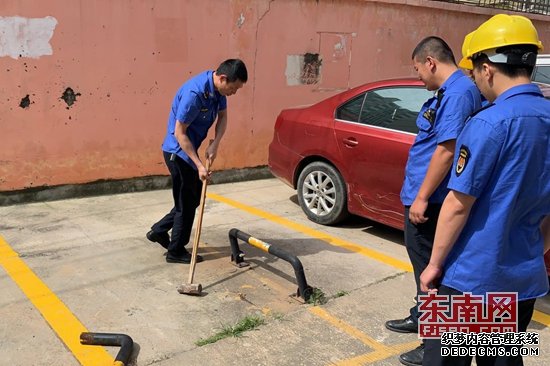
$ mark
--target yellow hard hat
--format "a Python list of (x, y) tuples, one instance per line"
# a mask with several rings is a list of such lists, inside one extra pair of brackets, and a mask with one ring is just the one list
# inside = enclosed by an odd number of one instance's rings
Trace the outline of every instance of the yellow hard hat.
[(471, 70), (473, 69), (473, 64), (471, 60), (467, 56), (468, 51), (469, 49), (469, 45), (472, 37), (475, 32), (476, 31), (473, 31), (466, 35), (462, 46), (462, 58), (460, 61), (458, 66), (461, 68)]
[[(493, 50), (500, 47), (514, 45), (535, 45), (539, 50), (543, 49), (542, 43), (539, 39), (537, 31), (530, 20), (526, 17), (515, 15), (497, 14), (479, 26), (476, 30), (465, 37), (463, 48), (463, 58), (458, 65), (462, 64), (469, 66), (465, 60), (482, 51)], [(465, 46), (468, 49), (464, 50)]]

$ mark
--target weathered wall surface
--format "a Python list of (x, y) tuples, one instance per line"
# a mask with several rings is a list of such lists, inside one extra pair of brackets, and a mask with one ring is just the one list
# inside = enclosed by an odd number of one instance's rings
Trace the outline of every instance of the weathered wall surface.
[[(0, 192), (34, 187), (166, 174), (160, 150), (171, 100), (178, 87), (191, 75), (215, 67), (224, 59), (238, 57), (245, 61), (249, 70), (249, 82), (237, 95), (229, 98), (229, 127), (215, 166), (216, 170), (264, 165), (275, 119), (282, 108), (318, 101), (339, 91), (371, 80), (412, 75), (410, 52), (420, 39), (431, 34), (443, 36), (458, 54), (465, 34), (496, 12), (472, 7), (419, 0), (275, 0), (116, 0), (77, 1), (57, 0), (2, 0), (0, 6)], [(531, 16), (544, 43), (550, 45), (549, 17)]]

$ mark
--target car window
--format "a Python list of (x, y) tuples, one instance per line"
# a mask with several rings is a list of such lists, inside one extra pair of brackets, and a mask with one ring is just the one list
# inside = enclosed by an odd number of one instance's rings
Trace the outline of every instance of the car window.
[(366, 95), (359, 121), (364, 124), (388, 128), (411, 133), (417, 133), (416, 118), (424, 102), (433, 96), (433, 92), (428, 91), (422, 87), (391, 87), (369, 91)]
[(342, 120), (354, 122), (358, 122), (360, 115), (365, 93), (363, 93), (347, 102), (338, 108), (336, 112), (336, 118)]
[(537, 66), (536, 67), (533, 73), (532, 80), (536, 82), (548, 84), (550, 84), (550, 65), (546, 66)]

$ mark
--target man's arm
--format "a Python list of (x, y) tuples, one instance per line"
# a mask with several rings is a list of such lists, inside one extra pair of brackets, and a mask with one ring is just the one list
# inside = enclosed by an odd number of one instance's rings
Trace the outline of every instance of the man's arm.
[(472, 207), (476, 199), (475, 197), (451, 190), (444, 201), (439, 217), (430, 262), (420, 277), (420, 283), (421, 291), (426, 291), (434, 289), (436, 284), (435, 282), (441, 277), (444, 264), (447, 257), (463, 229), (468, 219)]
[(181, 121), (177, 120), (176, 119), (174, 135), (182, 149), (196, 165), (200, 179), (206, 179), (208, 173), (206, 169), (199, 158), (197, 153), (191, 141), (186, 133), (188, 125)]
[(206, 150), (206, 156), (210, 161), (212, 163), (216, 157), (218, 148), (222, 138), (226, 130), (227, 126), (227, 109), (218, 112), (218, 116), (216, 125), (215, 130), (215, 137), (210, 144)]
[(430, 197), (444, 179), (451, 167), (453, 162), (456, 140), (452, 139), (439, 144), (433, 154), (425, 177), (413, 204), (411, 206), (409, 212), (409, 220), (414, 224), (425, 223), (428, 219), (424, 214), (428, 205), (428, 201)]
[(544, 218), (541, 224), (541, 229), (544, 240), (544, 253), (546, 253), (549, 249), (550, 251), (550, 215)]

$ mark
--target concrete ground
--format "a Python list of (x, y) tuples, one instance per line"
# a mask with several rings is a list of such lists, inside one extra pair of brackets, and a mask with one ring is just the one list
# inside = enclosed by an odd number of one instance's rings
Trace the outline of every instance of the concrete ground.
[[(397, 356), (402, 352), (416, 347), (419, 343), (415, 335), (390, 332), (383, 327), (386, 320), (404, 317), (413, 303), (413, 280), (401, 232), (360, 218), (352, 218), (339, 227), (324, 227), (308, 221), (298, 205), (295, 192), (274, 178), (254, 181), (209, 186), (202, 231), (200, 252), (206, 260), (196, 266), (195, 281), (203, 285), (203, 296), (197, 297), (179, 294), (175, 288), (188, 280), (188, 265), (165, 263), (164, 249), (144, 238), (150, 226), (171, 208), (171, 193), (167, 190), (133, 193), (0, 207), (0, 365), (110, 365), (119, 351), (118, 347), (82, 346), (77, 339), (82, 331), (129, 334), (135, 343), (130, 365), (399, 365)], [(239, 241), (250, 267), (238, 268), (231, 264), (228, 231), (237, 228), (297, 256), (303, 264), (308, 284), (321, 290), (329, 301), (322, 305), (306, 304), (294, 295), (297, 289), (293, 268), (287, 262)], [(550, 365), (550, 300), (548, 296), (537, 301), (537, 312), (529, 330), (540, 333), (540, 356), (524, 358), (526, 365)], [(264, 324), (240, 337), (229, 337), (201, 347), (195, 344), (244, 319), (262, 319)]]

